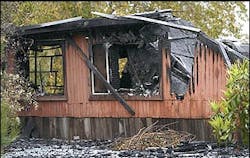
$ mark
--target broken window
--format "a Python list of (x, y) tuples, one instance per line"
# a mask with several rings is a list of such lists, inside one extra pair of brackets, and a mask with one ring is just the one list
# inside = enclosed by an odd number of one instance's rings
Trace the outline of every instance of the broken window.
[[(93, 55), (92, 59), (91, 59), (93, 63), (104, 77), (105, 77), (108, 82), (109, 82), (108, 62), (108, 55), (106, 51), (106, 46), (103, 44), (96, 44), (98, 45), (93, 45), (92, 49), (93, 53)], [(100, 79), (95, 76), (92, 71), (92, 73), (91, 74), (93, 79), (92, 82), (92, 93), (95, 94), (106, 94), (108, 92), (106, 88)]]
[[(121, 94), (131, 96), (142, 96), (146, 97), (151, 96), (155, 96), (159, 95), (160, 81), (161, 53), (153, 47), (147, 45), (147, 50), (145, 47), (141, 47), (137, 44), (115, 44), (105, 43), (103, 44), (96, 44), (92, 46), (92, 62), (112, 86)], [(92, 94), (111, 94), (105, 87), (101, 80), (99, 80), (92, 72)]]
[(63, 95), (64, 93), (64, 72), (63, 68), (64, 63), (63, 58), (64, 46), (64, 42), (60, 41), (52, 41), (54, 42), (44, 43), (37, 43), (34, 48), (34, 45), (29, 52), (29, 78), (32, 83), (32, 86), (36, 89), (38, 94), (42, 96), (47, 95)]

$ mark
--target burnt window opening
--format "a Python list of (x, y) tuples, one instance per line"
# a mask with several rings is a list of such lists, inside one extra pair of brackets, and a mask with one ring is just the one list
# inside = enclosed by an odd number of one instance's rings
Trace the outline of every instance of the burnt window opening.
[[(104, 77), (106, 78), (107, 82), (109, 82), (109, 77), (108, 68), (108, 55), (106, 50), (106, 46), (102, 44), (95, 44), (97, 45), (93, 45), (92, 48), (93, 55), (91, 59), (92, 62)], [(94, 72), (91, 72), (92, 80), (92, 93), (97, 95), (100, 94), (104, 94), (108, 93), (108, 91), (100, 79), (96, 77), (93, 73)]]
[(64, 42), (60, 41), (52, 41), (54, 42), (44, 43), (38, 43), (30, 49), (29, 53), (29, 79), (31, 82), (33, 87), (36, 89), (37, 95), (41, 96), (60, 95), (64, 95), (64, 57), (63, 59), (64, 53)]
[[(145, 96), (143, 97), (151, 96), (155, 96), (159, 95), (160, 81), (161, 60), (159, 51), (151, 48), (146, 49), (142, 47), (139, 48), (138, 44), (114, 44), (107, 43), (103, 44), (96, 44), (92, 46), (92, 57), (91, 59), (93, 63), (102, 74), (113, 87), (121, 94), (131, 96)], [(106, 89), (104, 85), (92, 72), (92, 94), (97, 95), (105, 94), (106, 95), (111, 93)]]

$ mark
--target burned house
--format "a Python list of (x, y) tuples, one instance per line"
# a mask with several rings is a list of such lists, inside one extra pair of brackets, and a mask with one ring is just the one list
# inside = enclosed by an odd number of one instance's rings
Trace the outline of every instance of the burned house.
[(226, 70), (234, 61), (246, 58), (243, 54), (229, 47), (222, 42), (208, 38), (201, 30), (196, 28), (189, 22), (173, 16), (170, 9), (151, 12), (122, 16), (109, 15), (95, 12), (101, 18), (87, 19), (79, 17), (36, 25), (19, 27), (10, 39), (21, 45), (23, 49), (18, 49), (10, 47), (6, 49), (8, 53), (16, 52), (15, 57), (10, 55), (9, 71), (20, 73), (32, 82), (32, 86), (36, 89), (39, 106), (37, 110), (31, 108), (21, 112), (20, 116), (24, 124), (24, 134), (30, 136), (52, 138), (67, 138), (71, 139), (75, 136), (87, 139), (108, 139), (120, 136), (131, 136), (144, 126), (148, 126), (157, 120), (162, 124), (179, 121), (170, 128), (191, 132), (196, 135), (197, 139), (204, 140), (211, 139), (211, 130), (207, 122), (212, 112), (208, 101), (221, 99), (226, 81)]

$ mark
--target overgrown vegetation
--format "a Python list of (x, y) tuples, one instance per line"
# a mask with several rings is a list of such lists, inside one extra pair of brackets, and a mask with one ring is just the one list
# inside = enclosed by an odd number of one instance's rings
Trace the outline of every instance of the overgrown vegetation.
[(35, 102), (34, 94), (34, 90), (24, 78), (17, 74), (8, 74), (5, 72), (1, 72), (1, 149), (2, 151), (3, 147), (7, 145), (13, 141), (20, 133), (20, 123), (19, 119), (17, 115), (20, 111), (29, 109), (31, 106), (35, 106), (35, 109), (38, 105), (36, 101)]
[(7, 145), (13, 141), (19, 134), (20, 130), (20, 122), (19, 118), (14, 115), (9, 105), (10, 104), (7, 104), (5, 100), (2, 100), (1, 103), (1, 152), (3, 147)]
[(219, 102), (211, 102), (211, 106), (214, 113), (209, 122), (213, 129), (214, 134), (219, 143), (223, 142), (232, 143), (232, 142), (241, 144), (242, 143), (249, 146), (249, 60), (244, 60), (243, 63), (238, 62), (233, 65), (228, 71), (226, 90), (224, 93), (224, 99)]
[[(20, 133), (20, 122), (18, 116), (18, 112), (29, 109), (33, 106), (37, 107), (38, 104), (35, 100), (34, 89), (30, 87), (30, 85), (25, 78), (18, 74), (12, 74), (15, 72), (7, 73), (6, 66), (8, 65), (7, 60), (7, 55), (4, 48), (7, 44), (11, 44), (14, 50), (19, 50), (23, 46), (16, 43), (7, 43), (6, 34), (10, 35), (14, 32), (14, 28), (10, 27), (6, 27), (6, 29), (2, 30), (1, 35), (1, 75), (1, 130), (1, 153), (3, 150), (3, 148), (13, 141)], [(15, 52), (12, 52), (12, 55), (15, 55)]]

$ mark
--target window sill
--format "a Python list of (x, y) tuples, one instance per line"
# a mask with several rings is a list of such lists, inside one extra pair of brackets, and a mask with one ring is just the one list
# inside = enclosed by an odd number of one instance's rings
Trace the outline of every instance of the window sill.
[[(156, 101), (162, 101), (163, 99), (162, 95), (148, 97), (140, 96), (135, 96), (121, 95), (121, 96), (124, 100), (133, 101), (141, 101), (139, 100), (144, 101), (146, 100), (151, 101), (149, 100)], [(117, 100), (112, 94), (102, 95), (93, 95), (93, 94), (89, 96), (89, 100), (92, 101), (110, 101)]]
[(38, 96), (36, 100), (39, 101), (67, 101), (67, 97), (64, 95), (60, 96), (53, 95), (49, 96)]

